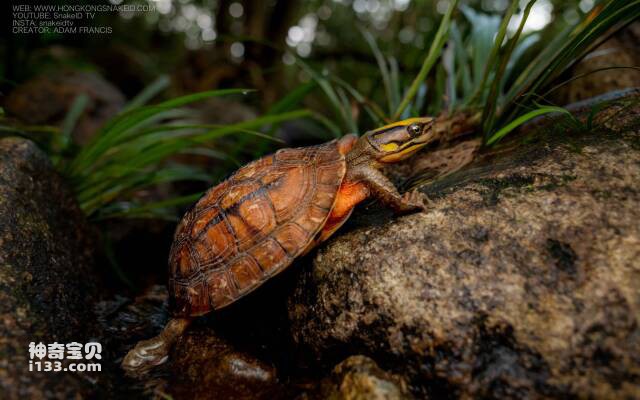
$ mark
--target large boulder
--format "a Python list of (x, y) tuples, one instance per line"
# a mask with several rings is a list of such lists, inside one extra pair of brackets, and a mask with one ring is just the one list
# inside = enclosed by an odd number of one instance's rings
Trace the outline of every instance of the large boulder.
[(29, 342), (53, 343), (86, 342), (91, 336), (93, 298), (96, 291), (95, 277), (92, 273), (92, 256), (87, 224), (72, 195), (52, 167), (47, 157), (32, 142), (17, 138), (0, 139), (0, 356), (0, 397), (7, 399), (28, 398), (32, 399), (51, 398), (69, 398), (89, 393), (91, 389), (86, 375), (63, 372), (29, 372)]
[(356, 215), (346, 234), (339, 235), (318, 251), (311, 265), (303, 270), (289, 302), (290, 329), (296, 341), (316, 359), (329, 366), (351, 354), (365, 354), (375, 359), (383, 368), (408, 376), (414, 393), (420, 396), (476, 398), (481, 397), (535, 398), (539, 397), (640, 398), (640, 157), (640, 108), (637, 94), (623, 105), (610, 105), (598, 114), (590, 130), (566, 129), (562, 118), (539, 124), (534, 129), (493, 150), (484, 150), (471, 165), (421, 187), (431, 199), (428, 211), (391, 220), (385, 213)]

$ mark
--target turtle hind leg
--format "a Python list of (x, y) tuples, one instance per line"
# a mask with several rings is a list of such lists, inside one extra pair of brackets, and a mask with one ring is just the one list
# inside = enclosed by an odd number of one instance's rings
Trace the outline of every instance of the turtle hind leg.
[(176, 318), (170, 320), (159, 335), (150, 339), (141, 341), (131, 350), (127, 354), (122, 362), (123, 369), (128, 373), (133, 375), (141, 373), (166, 362), (170, 348), (189, 326), (192, 320), (189, 318)]

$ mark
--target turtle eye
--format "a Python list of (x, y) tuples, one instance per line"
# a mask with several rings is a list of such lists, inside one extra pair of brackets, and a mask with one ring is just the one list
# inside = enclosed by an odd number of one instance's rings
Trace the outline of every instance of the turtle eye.
[(422, 129), (419, 124), (414, 123), (414, 124), (409, 125), (408, 130), (409, 133), (411, 137), (416, 137), (420, 135), (422, 131)]

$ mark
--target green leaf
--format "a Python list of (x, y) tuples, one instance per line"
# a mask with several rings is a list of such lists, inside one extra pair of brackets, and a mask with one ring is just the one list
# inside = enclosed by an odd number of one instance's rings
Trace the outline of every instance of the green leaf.
[(393, 115), (393, 120), (397, 120), (402, 115), (404, 111), (409, 105), (415, 96), (420, 86), (426, 79), (431, 69), (439, 57), (443, 46), (446, 41), (451, 23), (451, 17), (458, 4), (459, 0), (454, 0), (449, 3), (449, 6), (442, 20), (431, 45), (428, 53), (423, 62), (422, 66)]
[(442, 57), (442, 65), (446, 75), (445, 91), (448, 102), (448, 109), (451, 113), (455, 107), (457, 102), (456, 81), (456, 71), (455, 56), (456, 46), (455, 41), (451, 40), (450, 39), (448, 47), (444, 49)]
[(124, 111), (127, 111), (145, 104), (169, 86), (170, 80), (168, 76), (164, 75), (157, 79), (131, 100), (129, 102), (124, 108)]
[[(383, 110), (379, 107), (380, 106), (363, 95), (351, 85), (341, 79), (337, 77), (332, 77), (331, 81), (335, 82), (338, 86), (346, 90), (357, 103), (363, 107), (375, 124), (381, 124), (385, 123), (385, 115)], [(343, 99), (343, 104), (350, 106), (348, 100)], [(351, 132), (356, 132), (355, 130)]]
[(561, 107), (551, 106), (543, 106), (539, 108), (522, 115), (492, 134), (486, 142), (487, 145), (492, 145), (501, 139), (515, 129), (533, 118), (546, 114), (553, 113), (562, 113), (573, 117), (569, 111)]
[(498, 62), (498, 67), (490, 89), (486, 104), (483, 110), (482, 121), (484, 132), (489, 132), (493, 129), (496, 109), (498, 103), (499, 91), (505, 71), (511, 56), (521, 34), (532, 7), (537, 0), (530, 0), (525, 7), (521, 21), (516, 32), (512, 38), (508, 42), (504, 54), (495, 61)]
[[(499, 51), (502, 46), (507, 33), (509, 22), (519, 5), (519, 1), (512, 1), (501, 21), (496, 33), (495, 26), (498, 20), (487, 16), (482, 16), (466, 6), (461, 8), (471, 23), (483, 27), (482, 31), (478, 32), (479, 28), (474, 28), (474, 33), (472, 36), (473, 44), (473, 48), (476, 49), (474, 60), (474, 65), (476, 89), (475, 93), (469, 98), (468, 103), (471, 104), (478, 100), (483, 101), (482, 95), (483, 95), (490, 73), (496, 64)], [(482, 49), (482, 42), (490, 43), (489, 37), (493, 38), (495, 32), (495, 39), (491, 48), (487, 54), (487, 49)], [(479, 71), (483, 68), (482, 78), (478, 81)], [(486, 53), (488, 57), (484, 59)]]
[(348, 130), (357, 131), (357, 126), (347, 106), (346, 108), (337, 90), (333, 87), (328, 79), (320, 73), (316, 71), (303, 61), (299, 57), (295, 56), (296, 64), (298, 65), (315, 81), (325, 94), (337, 117), (341, 119)]
[(72, 133), (76, 125), (87, 105), (89, 99), (87, 95), (83, 93), (76, 96), (69, 110), (66, 115), (61, 128), (61, 133), (59, 145), (61, 150), (67, 148), (71, 142)]
[(107, 123), (88, 145), (84, 147), (71, 163), (68, 168), (68, 173), (73, 174), (90, 168), (100, 156), (114, 145), (128, 136), (132, 131), (155, 118), (163, 117), (164, 118), (173, 116), (178, 110), (177, 108), (206, 98), (237, 94), (245, 94), (251, 92), (249, 89), (224, 89), (197, 93), (169, 100), (154, 106), (148, 106), (138, 107), (122, 113), (115, 117)]
[[(512, 106), (530, 103), (532, 97), (537, 94), (545, 87), (552, 83), (555, 79), (608, 37), (608, 35), (625, 26), (633, 20), (640, 18), (640, 0), (612, 0), (603, 3), (602, 9), (595, 15), (591, 14), (584, 20), (573, 27), (569, 27), (559, 34), (543, 50), (521, 73), (505, 97), (505, 106)], [(512, 114), (517, 114), (521, 107), (516, 107)]]
[(314, 112), (311, 116), (313, 119), (319, 122), (323, 125), (332, 133), (335, 138), (338, 138), (342, 136), (342, 132), (339, 126), (334, 123), (334, 122), (327, 118), (323, 115), (319, 113)]
[(368, 30), (361, 29), (362, 34), (372, 51), (377, 62), (385, 91), (388, 105), (389, 113), (392, 113), (397, 104), (394, 104), (393, 88), (392, 87), (390, 71), (385, 58), (372, 34)]
[[(271, 140), (277, 140), (259, 130), (292, 119), (308, 117), (312, 114), (305, 110), (271, 114), (236, 124), (224, 125), (211, 125), (180, 123), (180, 119), (190, 116), (190, 111), (179, 108), (192, 102), (216, 96), (248, 93), (246, 89), (227, 89), (193, 94), (166, 101), (154, 106), (133, 106), (110, 120), (89, 144), (80, 151), (63, 172), (73, 186), (82, 209), (90, 216), (105, 215), (101, 210), (143, 188), (163, 183), (184, 180), (211, 180), (211, 175), (199, 169), (183, 165), (160, 165), (169, 156), (196, 148), (224, 136), (235, 134), (247, 134)], [(165, 85), (166, 80), (160, 80), (139, 96), (137, 102), (145, 101)], [(211, 148), (206, 154), (220, 155)], [(280, 107), (289, 107), (294, 103), (281, 103)], [(227, 159), (234, 159), (228, 153)]]
[(271, 115), (289, 111), (294, 108), (298, 106), (300, 103), (306, 96), (309, 93), (317, 87), (317, 83), (315, 81), (311, 81), (301, 85), (297, 87), (276, 103), (272, 105), (266, 113), (267, 115)]
[(391, 113), (393, 109), (395, 109), (400, 102), (401, 93), (400, 89), (401, 85), (400, 75), (398, 62), (395, 57), (389, 56), (388, 60), (390, 72), (390, 81), (392, 101), (394, 108), (388, 111)]

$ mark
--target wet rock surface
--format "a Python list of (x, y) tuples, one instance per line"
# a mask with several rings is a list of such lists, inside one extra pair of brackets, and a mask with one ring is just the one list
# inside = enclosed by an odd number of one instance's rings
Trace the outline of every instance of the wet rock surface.
[(421, 187), (431, 199), (430, 209), (423, 213), (392, 219), (385, 213), (359, 212), (343, 232), (318, 251), (311, 265), (304, 269), (289, 303), (292, 336), (316, 360), (329, 366), (351, 354), (364, 354), (376, 360), (382, 368), (408, 377), (414, 395), (454, 398), (532, 398), (547, 397), (640, 398), (640, 250), (640, 129), (640, 112), (637, 95), (625, 105), (614, 105), (599, 113), (590, 132), (567, 130), (557, 119), (490, 151), (485, 150), (467, 167)]
[[(158, 333), (168, 320), (166, 287), (157, 285), (153, 287), (145, 294), (133, 300), (122, 297), (99, 303), (97, 309), (104, 336), (104, 340), (110, 350), (107, 359), (112, 361), (112, 368), (115, 373), (104, 385), (111, 385), (109, 392), (112, 397), (132, 396), (152, 398), (196, 399), (207, 398), (244, 399), (290, 399), (300, 393), (300, 389), (282, 384), (279, 380), (276, 368), (270, 363), (263, 361), (251, 352), (240, 349), (224, 337), (224, 330), (216, 329), (206, 317), (196, 321), (178, 341), (170, 352), (169, 360), (164, 364), (138, 376), (126, 378), (119, 365), (124, 355), (137, 341), (151, 337)], [(114, 382), (126, 382), (126, 385), (115, 385)]]
[(219, 393), (221, 397), (238, 399), (281, 398), (282, 389), (278, 385), (275, 368), (261, 361), (250, 355), (235, 350), (232, 345), (216, 336), (209, 330), (201, 330), (195, 329), (187, 333), (176, 346), (170, 366), (173, 371), (183, 371), (166, 383), (165, 390), (176, 398), (185, 399), (191, 398), (196, 399), (208, 397), (212, 393)]
[(90, 377), (84, 374), (35, 372), (28, 372), (29, 342), (54, 343), (85, 342), (92, 337), (93, 317), (91, 308), (96, 290), (96, 281), (92, 271), (93, 262), (87, 225), (81, 212), (62, 180), (55, 172), (45, 155), (30, 141), (17, 138), (0, 139), (0, 355), (0, 398), (11, 399), (70, 398), (91, 393)]
[(329, 377), (322, 382), (321, 388), (317, 393), (318, 398), (336, 400), (393, 400), (412, 399), (413, 397), (408, 390), (406, 382), (400, 377), (382, 370), (372, 359), (357, 354), (346, 359), (334, 367)]

